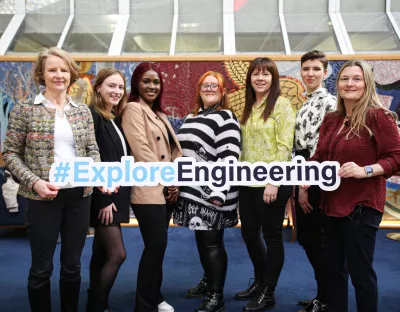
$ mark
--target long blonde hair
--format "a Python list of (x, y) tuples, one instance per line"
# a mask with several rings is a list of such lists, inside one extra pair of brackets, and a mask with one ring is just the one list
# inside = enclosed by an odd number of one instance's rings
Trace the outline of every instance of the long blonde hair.
[[(339, 84), (341, 74), (346, 67), (358, 66), (362, 70), (365, 84), (365, 89), (363, 94), (353, 109), (348, 132), (345, 139), (349, 139), (349, 135), (356, 136), (360, 136), (360, 131), (364, 128), (368, 131), (370, 136), (373, 136), (373, 132), (366, 124), (366, 117), (370, 108), (375, 108), (382, 109), (392, 116), (395, 121), (397, 121), (397, 115), (384, 107), (379, 99), (377, 94), (372, 70), (366, 62), (362, 60), (348, 60), (341, 68), (338, 74), (336, 84), (337, 90), (339, 90), (338, 84)], [(346, 112), (343, 98), (341, 97), (338, 91), (337, 102), (337, 112), (345, 116)]]
[[(113, 68), (103, 68), (97, 73), (93, 86), (93, 94), (91, 100), (90, 106), (93, 106), (97, 112), (101, 114), (106, 120), (114, 119), (114, 114), (117, 118), (122, 116), (122, 113), (125, 107), (127, 102), (126, 83), (125, 77), (121, 71), (117, 69)], [(114, 75), (120, 75), (124, 82), (124, 93), (117, 106), (113, 107), (113, 113), (108, 112), (106, 109), (106, 104), (101, 94), (96, 89), (103, 83), (105, 79)]]

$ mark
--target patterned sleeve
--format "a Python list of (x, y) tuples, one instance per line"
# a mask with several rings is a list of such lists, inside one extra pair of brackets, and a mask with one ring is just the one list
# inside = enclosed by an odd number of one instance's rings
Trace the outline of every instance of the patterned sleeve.
[(306, 147), (310, 150), (310, 158), (315, 153), (317, 146), (316, 142), (317, 143), (319, 139), (320, 132), (320, 128), (323, 120), (326, 113), (334, 111), (336, 108), (336, 97), (332, 96), (329, 96), (324, 99), (323, 106), (321, 109), (321, 112), (314, 122), (311, 124), (310, 128), (310, 132), (314, 134), (316, 134), (315, 135), (314, 139), (309, 141), (310, 144)]
[(8, 170), (18, 179), (21, 184), (26, 186), (31, 190), (33, 185), (37, 180), (40, 180), (40, 177), (33, 173), (24, 161), (25, 144), (28, 133), (29, 116), (29, 112), (32, 108), (30, 104), (20, 103), (16, 104), (10, 115), (7, 131), (4, 143), (3, 159), (6, 164)]
[[(215, 143), (218, 161), (223, 161), (227, 157), (231, 156), (238, 160), (240, 156), (241, 152), (241, 134), (240, 125), (237, 119), (232, 112), (228, 111), (220, 112), (229, 114), (230, 118), (226, 120), (221, 124), (216, 132)], [(230, 188), (228, 188), (222, 192), (214, 191), (212, 192), (208, 201), (217, 200), (223, 203), (225, 203), (226, 198)]]
[(289, 100), (279, 97), (275, 107), (276, 111), (276, 121), (275, 136), (277, 148), (277, 154), (275, 161), (289, 161), (291, 157), (291, 153), (293, 149), (295, 127), (296, 111)]
[(84, 115), (87, 119), (88, 123), (88, 135), (86, 143), (86, 156), (91, 158), (96, 162), (100, 162), (101, 160), (99, 151), (95, 135), (94, 125), (92, 113), (91, 112), (87, 105), (83, 104), (84, 108)]

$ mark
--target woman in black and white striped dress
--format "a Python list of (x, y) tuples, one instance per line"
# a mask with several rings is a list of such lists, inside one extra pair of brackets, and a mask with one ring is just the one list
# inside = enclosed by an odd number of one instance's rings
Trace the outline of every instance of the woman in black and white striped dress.
[[(180, 195), (174, 215), (174, 223), (188, 228), (195, 231), (195, 236), (201, 262), (205, 275), (198, 286), (188, 291), (188, 297), (201, 296), (206, 293), (206, 298), (203, 302), (195, 311), (215, 312), (224, 310), (223, 290), (227, 268), (227, 256), (223, 241), (224, 229), (235, 226), (238, 222), (238, 216), (237, 212), (239, 191), (237, 186), (233, 186), (222, 192), (214, 191), (207, 186), (182, 186), (180, 190)], [(231, 156), (238, 159), (241, 151), (241, 140), (240, 125), (233, 112), (228, 109), (228, 100), (225, 92), (223, 76), (216, 72), (206, 72), (199, 80), (196, 92), (196, 107), (193, 113), (189, 115), (178, 133), (178, 138), (185, 157), (193, 157), (198, 162), (212, 162), (221, 161), (227, 157)]]

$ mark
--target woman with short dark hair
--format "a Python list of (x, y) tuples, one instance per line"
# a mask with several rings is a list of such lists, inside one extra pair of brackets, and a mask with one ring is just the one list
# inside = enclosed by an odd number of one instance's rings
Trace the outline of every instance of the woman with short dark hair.
[[(306, 87), (307, 95), (307, 100), (303, 103), (296, 116), (295, 135), (295, 154), (301, 156), (307, 159), (314, 154), (317, 144), (319, 136), (319, 131), (325, 114), (336, 109), (336, 97), (330, 94), (322, 85), (328, 71), (328, 63), (325, 53), (321, 51), (314, 50), (306, 53), (301, 58), (301, 64), (300, 73), (302, 80)], [(316, 282), (317, 282), (317, 294), (315, 299), (298, 302), (306, 307), (298, 312), (307, 312), (324, 311), (326, 308), (326, 270), (324, 238), (323, 215), (319, 206), (320, 202), (320, 189), (318, 185), (312, 185), (307, 193), (297, 187), (295, 191), (296, 220), (297, 238), (299, 243), (304, 249), (309, 261), (313, 268)]]

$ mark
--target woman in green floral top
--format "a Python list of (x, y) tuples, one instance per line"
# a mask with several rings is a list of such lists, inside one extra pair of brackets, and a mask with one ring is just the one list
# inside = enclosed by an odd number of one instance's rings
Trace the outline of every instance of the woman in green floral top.
[[(276, 186), (268, 184), (264, 187), (241, 187), (239, 203), (242, 236), (246, 244), (250, 258), (254, 266), (255, 278), (249, 288), (236, 294), (235, 298), (241, 300), (252, 300), (244, 307), (244, 311), (262, 311), (266, 308), (272, 308), (275, 304), (274, 292), (284, 263), (284, 254), (282, 230), (286, 204), (292, 191), (292, 186)], [(241, 161), (253, 163), (259, 161), (269, 163), (275, 161), (290, 161), (293, 146), (296, 111), (288, 100), (280, 96), (279, 72), (276, 65), (270, 58), (257, 58), (251, 62), (246, 79), (246, 97), (245, 106), (241, 121), (242, 127), (242, 154)], [(261, 230), (268, 248), (267, 249), (261, 238)]]

